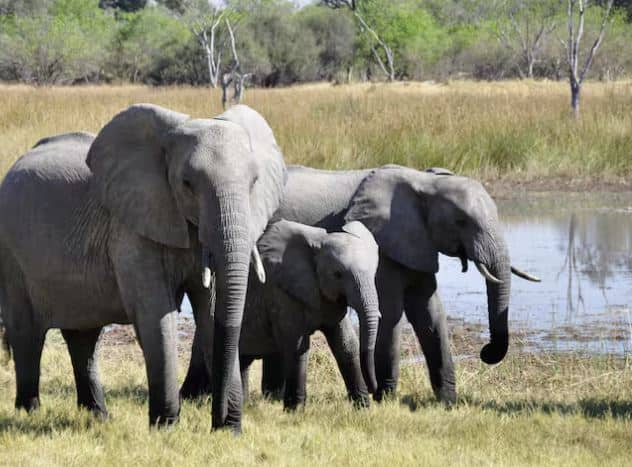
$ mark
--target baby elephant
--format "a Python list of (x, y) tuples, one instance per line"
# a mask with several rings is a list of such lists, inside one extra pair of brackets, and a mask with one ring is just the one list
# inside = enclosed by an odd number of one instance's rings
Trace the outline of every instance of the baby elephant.
[[(310, 335), (319, 329), (324, 333), (331, 346), (351, 398), (362, 405), (368, 404), (367, 386), (370, 392), (375, 391), (376, 383), (373, 357), (380, 315), (375, 280), (378, 263), (378, 247), (371, 233), (358, 221), (344, 225), (341, 232), (329, 233), (323, 229), (282, 220), (270, 225), (257, 244), (268, 278), (265, 285), (254, 280), (249, 282), (249, 286), (240, 342), (240, 356), (244, 394), (247, 394), (248, 367), (254, 359), (275, 353), (281, 353), (285, 380), (284, 407), (290, 410), (305, 402), (306, 366)], [(360, 346), (350, 321), (346, 316), (348, 305), (357, 310), (360, 324)], [(344, 326), (337, 326), (343, 320)]]

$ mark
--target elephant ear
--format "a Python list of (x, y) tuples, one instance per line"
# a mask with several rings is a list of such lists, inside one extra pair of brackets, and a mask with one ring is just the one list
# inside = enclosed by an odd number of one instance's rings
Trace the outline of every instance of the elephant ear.
[(116, 115), (99, 133), (90, 148), (87, 159), (87, 164), (94, 175), (93, 184), (97, 197), (112, 215), (133, 231), (159, 243), (174, 247), (185, 248), (189, 245), (188, 233), (186, 221), (178, 208), (168, 180), (168, 169), (165, 153), (168, 132), (187, 120), (189, 116), (148, 104), (139, 104), (130, 107)]
[(258, 168), (258, 178), (252, 188), (250, 197), (252, 234), (254, 240), (260, 237), (273, 214), (279, 206), (284, 187), (287, 179), (286, 169), (282, 153), (276, 141), (272, 130), (264, 118), (256, 111), (245, 105), (235, 105), (215, 118), (233, 122), (244, 128), (248, 134), (253, 155)]
[(316, 270), (315, 251), (319, 248), (327, 234), (324, 229), (309, 226), (285, 220), (280, 221), (270, 224), (259, 240), (258, 247), (269, 281), (295, 299), (314, 309), (319, 309), (321, 304), (320, 289)]
[(427, 191), (431, 185), (425, 179), (433, 175), (402, 167), (390, 165), (373, 171), (363, 180), (352, 198), (345, 220), (349, 222), (355, 220), (362, 222), (372, 233), (380, 249), (380, 253), (414, 270), (433, 273), (438, 272), (438, 252), (431, 238), (426, 219)]
[(373, 247), (377, 248), (377, 244), (373, 235), (361, 222), (357, 221), (351, 221), (343, 226), (342, 229), (345, 232), (355, 236)]

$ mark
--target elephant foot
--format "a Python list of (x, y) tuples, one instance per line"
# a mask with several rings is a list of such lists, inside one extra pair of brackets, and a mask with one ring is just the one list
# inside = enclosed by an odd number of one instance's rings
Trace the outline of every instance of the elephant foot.
[(454, 388), (447, 389), (441, 389), (435, 392), (438, 401), (442, 403), (448, 408), (453, 407), (456, 403), (456, 392)]
[(180, 397), (184, 400), (194, 400), (200, 398), (206, 397), (210, 397), (212, 393), (212, 387), (208, 378), (187, 378), (184, 382), (180, 390)]
[(383, 388), (379, 388), (373, 395), (373, 399), (378, 403), (389, 400), (395, 399), (396, 395), (396, 387), (385, 387)]
[(98, 408), (91, 408), (93, 409), (89, 409), (93, 417), (97, 420), (101, 422), (106, 422), (109, 418), (109, 414), (107, 410), (106, 409)]
[(291, 399), (293, 400), (285, 400), (284, 403), (284, 411), (287, 412), (296, 412), (299, 407), (303, 407), (305, 404), (305, 400), (295, 399)]
[(228, 422), (220, 426), (217, 426), (213, 425), (211, 429), (211, 431), (220, 431), (227, 430), (231, 432), (235, 437), (237, 437), (241, 436), (242, 432), (242, 427), (240, 422), (238, 423), (228, 423)]
[(31, 397), (21, 398), (17, 397), (15, 404), (15, 408), (19, 410), (25, 410), (28, 414), (40, 408), (40, 401), (39, 397)]
[(149, 423), (151, 428), (161, 429), (170, 427), (176, 424), (179, 420), (179, 416), (164, 416), (150, 417)]
[(273, 401), (279, 401), (283, 400), (283, 397), (284, 389), (282, 386), (281, 388), (277, 388), (271, 389), (266, 388), (262, 389), (262, 393), (265, 399), (267, 399)]
[(370, 407), (370, 397), (367, 395), (363, 395), (361, 396), (352, 396), (351, 398), (352, 404), (355, 409), (365, 409)]

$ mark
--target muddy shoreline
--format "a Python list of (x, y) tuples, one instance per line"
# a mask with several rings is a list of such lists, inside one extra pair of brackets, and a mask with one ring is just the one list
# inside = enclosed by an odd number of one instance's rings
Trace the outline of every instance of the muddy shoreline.
[[(594, 336), (588, 331), (578, 334), (575, 328), (570, 327), (566, 330), (564, 327), (544, 333), (515, 326), (511, 331), (510, 351), (516, 353), (535, 353), (551, 351), (555, 351), (554, 344), (558, 342), (564, 343), (570, 341), (580, 342), (594, 340), (599, 336), (603, 337), (603, 333), (594, 332)], [(451, 349), (455, 360), (466, 358), (478, 358), (480, 350), (487, 341), (487, 328), (480, 324), (467, 323), (460, 319), (448, 318), (448, 323)], [(137, 341), (132, 325), (111, 325), (106, 327), (100, 338), (100, 345), (107, 347), (136, 345)], [(403, 364), (423, 361), (423, 356), (417, 338), (410, 325), (406, 323), (403, 328), (401, 336), (401, 356)], [(188, 360), (195, 330), (193, 317), (181, 314), (178, 319), (178, 353)], [(324, 350), (328, 348), (324, 336), (320, 333), (315, 333), (311, 340), (311, 348), (315, 350)], [(629, 338), (624, 331), (613, 329), (608, 333), (607, 338), (613, 341), (624, 341)], [(573, 354), (581, 353), (588, 355), (596, 355), (600, 353), (588, 350), (574, 349)]]

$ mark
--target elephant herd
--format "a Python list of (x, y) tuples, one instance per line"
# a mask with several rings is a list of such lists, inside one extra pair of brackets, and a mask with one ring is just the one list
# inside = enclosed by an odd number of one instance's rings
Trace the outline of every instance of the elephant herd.
[[(456, 400), (455, 377), (444, 310), (437, 289), (438, 253), (460, 258), (464, 272), (471, 260), (486, 281), (490, 339), (479, 355), (488, 364), (500, 363), (509, 348), (508, 317), (511, 273), (531, 281), (538, 279), (512, 267), (494, 202), (479, 182), (440, 169), (418, 170), (392, 165), (368, 170), (328, 171), (286, 165), (271, 129), (260, 113), (240, 104), (211, 119), (197, 119), (154, 105), (136, 104), (120, 112), (95, 136), (85, 133), (69, 133), (42, 139), (13, 165), (0, 186), (0, 305), (5, 343), (12, 355), (16, 374), (16, 407), (30, 411), (39, 407), (40, 358), (47, 329), (60, 328), (71, 357), (79, 405), (106, 419), (107, 413), (95, 353), (102, 328), (110, 323), (133, 324), (145, 359), (149, 389), (149, 424), (163, 426), (178, 421), (181, 399), (212, 393), (212, 427), (240, 432), (243, 397), (247, 394), (248, 368), (255, 358), (263, 358), (263, 391), (281, 397), (287, 410), (305, 402), (306, 365), (311, 333), (322, 331), (335, 357), (351, 399), (362, 406), (395, 391), (398, 379), (402, 313), (410, 322), (423, 350), (434, 394), (448, 405)], [(177, 383), (176, 317), (185, 293), (191, 302), (196, 327), (189, 369), (181, 389)], [(357, 310), (360, 328), (358, 340), (346, 307)]]

